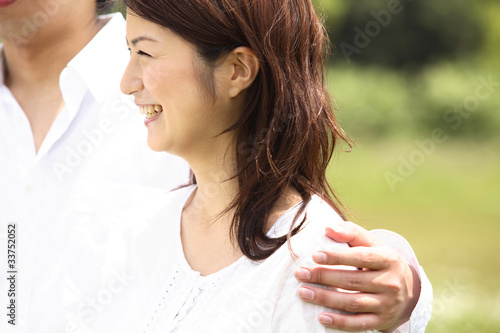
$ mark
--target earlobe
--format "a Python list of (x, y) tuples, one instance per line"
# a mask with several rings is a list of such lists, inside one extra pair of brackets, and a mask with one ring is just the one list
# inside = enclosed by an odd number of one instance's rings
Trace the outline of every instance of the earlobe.
[(232, 51), (231, 60), (232, 58), (232, 68), (231, 87), (229, 90), (229, 95), (233, 98), (237, 96), (251, 85), (257, 76), (260, 69), (259, 61), (255, 53), (249, 47), (238, 47)]

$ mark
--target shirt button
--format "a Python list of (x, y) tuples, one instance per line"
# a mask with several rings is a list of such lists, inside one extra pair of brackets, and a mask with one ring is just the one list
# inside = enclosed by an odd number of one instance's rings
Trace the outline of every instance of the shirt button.
[(28, 185), (28, 186), (25, 187), (25, 192), (29, 194), (32, 192), (32, 187)]

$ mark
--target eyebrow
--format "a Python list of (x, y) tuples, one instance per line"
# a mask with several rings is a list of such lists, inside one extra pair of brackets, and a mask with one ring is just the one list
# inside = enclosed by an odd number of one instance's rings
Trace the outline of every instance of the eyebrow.
[[(133, 39), (130, 43), (134, 46), (138, 43), (142, 41), (158, 42), (154, 39), (149, 37), (144, 36), (140, 36), (138, 37)], [(126, 38), (127, 45), (130, 45), (128, 39)]]

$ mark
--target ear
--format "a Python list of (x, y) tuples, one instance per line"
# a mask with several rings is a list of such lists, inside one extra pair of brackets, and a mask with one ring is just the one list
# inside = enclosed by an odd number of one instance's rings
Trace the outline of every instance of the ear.
[(237, 96), (252, 84), (257, 76), (260, 69), (259, 61), (255, 53), (249, 47), (238, 47), (233, 50), (227, 58), (229, 69), (230, 77), (228, 93), (229, 97), (233, 98)]

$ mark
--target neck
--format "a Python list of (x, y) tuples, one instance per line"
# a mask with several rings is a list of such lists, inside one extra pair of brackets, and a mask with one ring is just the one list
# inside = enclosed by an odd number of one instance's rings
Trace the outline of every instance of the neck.
[[(219, 220), (227, 227), (231, 222), (233, 217), (234, 211), (225, 212), (239, 193), (239, 189), (238, 178), (234, 177), (237, 171), (236, 164), (236, 152), (233, 145), (226, 143), (231, 140), (227, 140), (225, 145), (210, 144), (209, 146), (218, 148), (212, 150), (211, 154), (202, 154), (201, 151), (194, 155), (196, 159), (187, 160), (191, 167), (196, 177), (198, 188), (195, 194), (188, 205), (189, 213), (193, 213), (197, 216), (196, 220), (200, 223), (211, 223)], [(285, 189), (272, 209), (268, 214), (268, 221), (266, 221), (265, 230), (269, 230), (277, 219), (289, 208), (302, 201), (302, 197), (294, 187), (290, 186)], [(202, 151), (209, 151), (208, 147)], [(221, 217), (221, 213), (226, 213), (222, 216)]]
[(197, 219), (200, 223), (218, 221), (222, 213), (227, 213), (219, 220), (231, 221), (232, 217), (232, 212), (225, 212), (238, 193), (238, 179), (233, 176), (236, 174), (236, 163), (235, 150), (228, 139), (232, 134), (226, 133), (210, 144), (211, 150), (203, 149), (205, 153), (201, 153), (193, 154), (194, 158), (187, 160), (195, 174), (198, 188), (189, 205), (189, 209), (198, 217)]
[(58, 87), (58, 82), (60, 73), (71, 59), (76, 56), (95, 35), (102, 26), (102, 25), (95, 15), (86, 19), (81, 19), (73, 20), (74, 24), (66, 25), (62, 28), (58, 25), (44, 27), (31, 37), (21, 42), (17, 40), (4, 39), (4, 52), (6, 65), (5, 80), (5, 84), (13, 90), (29, 90), (32, 88), (44, 86)]

